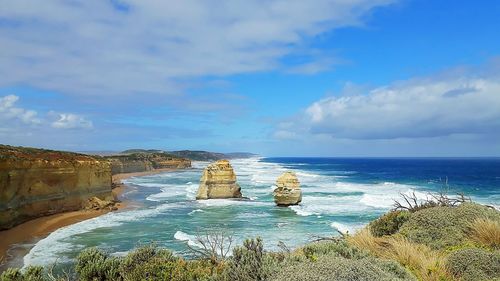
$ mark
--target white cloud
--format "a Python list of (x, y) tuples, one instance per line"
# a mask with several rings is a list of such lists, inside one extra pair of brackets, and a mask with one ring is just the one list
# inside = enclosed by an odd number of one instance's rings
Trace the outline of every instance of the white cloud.
[(0, 120), (4, 121), (11, 120), (19, 120), (25, 124), (32, 125), (36, 125), (41, 123), (41, 120), (37, 118), (37, 112), (32, 110), (27, 110), (23, 108), (16, 107), (15, 104), (18, 101), (19, 97), (14, 95), (8, 95), (0, 98)]
[(53, 121), (50, 125), (54, 128), (61, 129), (89, 129), (93, 128), (93, 123), (90, 121), (81, 116), (75, 114), (67, 113), (58, 113), (52, 112), (49, 114), (57, 116), (57, 120)]
[[(0, 17), (3, 22), (0, 26), (0, 87), (21, 82), (39, 88), (57, 91), (66, 94), (91, 95), (132, 95), (137, 93), (178, 94), (186, 86), (183, 79), (208, 75), (225, 75), (282, 68), (279, 62), (284, 56), (293, 54), (296, 46), (303, 45), (305, 39), (338, 27), (361, 24), (362, 18), (373, 7), (386, 5), (396, 0), (321, 0), (315, 1), (289, 0), (205, 1), (201, 0), (181, 1), (128, 0), (116, 1), (103, 1), (97, 0), (77, 1), (48, 0), (38, 4), (27, 0), (5, 1), (1, 2)], [(324, 64), (304, 62), (303, 66), (290, 71), (313, 73), (328, 67)], [(117, 9), (112, 3), (119, 3), (123, 9)]]
[[(310, 105), (298, 119), (294, 128), (288, 128), (287, 132), (297, 130), (315, 135), (326, 135), (337, 138), (368, 139), (417, 138), (447, 136), (457, 134), (479, 134), (492, 135), (500, 133), (500, 76), (476, 76), (468, 74), (459, 75), (442, 75), (437, 78), (421, 78), (398, 82), (382, 87), (369, 90), (363, 94), (354, 94), (324, 98)], [(281, 127), (277, 127), (278, 136), (286, 136)]]
[(47, 118), (38, 118), (38, 112), (14, 106), (19, 99), (19, 97), (15, 95), (8, 95), (0, 98), (0, 119), (2, 127), (0, 127), (0, 135), (5, 134), (11, 134), (14, 132), (22, 132), (31, 129), (35, 126), (39, 127), (42, 129), (50, 125), (52, 128), (61, 129), (75, 129), (73, 128), (89, 129), (93, 128), (93, 123), (82, 116), (71, 113), (57, 113), (53, 111), (48, 112)]

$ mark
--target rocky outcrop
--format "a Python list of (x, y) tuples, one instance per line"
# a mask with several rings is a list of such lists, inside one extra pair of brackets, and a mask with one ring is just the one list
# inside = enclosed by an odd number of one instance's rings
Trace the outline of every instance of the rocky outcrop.
[(157, 169), (164, 169), (168, 168), (175, 169), (186, 168), (191, 167), (191, 161), (187, 159), (174, 156), (167, 153), (132, 153), (134, 154), (112, 156), (104, 157), (111, 162), (112, 170), (112, 174), (129, 173), (151, 171)]
[(236, 181), (236, 176), (232, 167), (228, 160), (220, 160), (207, 166), (204, 171), (200, 181), (200, 184), (196, 198), (198, 200), (224, 198), (241, 198), (242, 196), (240, 187)]
[(279, 206), (283, 206), (296, 205), (301, 202), (302, 198), (302, 193), (300, 188), (300, 184), (296, 175), (292, 172), (285, 172), (277, 179), (276, 184), (277, 188), (273, 191), (274, 199), (275, 203)]
[(47, 150), (0, 145), (0, 229), (6, 229), (33, 218), (65, 211), (78, 210), (84, 208), (90, 197), (97, 197), (101, 199), (113, 200), (111, 189), (111, 164), (102, 158), (73, 153)]
[(93, 197), (89, 198), (85, 207), (85, 209), (90, 210), (115, 210), (119, 209), (115, 206), (117, 202), (118, 201), (112, 200), (101, 199), (97, 197)]

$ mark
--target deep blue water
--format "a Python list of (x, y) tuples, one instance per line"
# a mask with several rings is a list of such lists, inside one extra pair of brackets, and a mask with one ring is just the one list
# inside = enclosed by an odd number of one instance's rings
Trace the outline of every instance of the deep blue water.
[[(57, 257), (59, 262), (70, 262), (81, 249), (92, 246), (98, 246), (118, 255), (123, 254), (140, 244), (153, 241), (180, 254), (189, 256), (187, 244), (195, 245), (195, 234), (210, 229), (223, 229), (233, 234), (238, 244), (247, 237), (262, 236), (268, 249), (274, 249), (280, 240), (292, 248), (308, 242), (315, 236), (326, 236), (337, 235), (336, 230), (353, 232), (392, 208), (394, 201), (400, 198), (400, 193), (409, 194), (414, 192), (419, 198), (424, 198), (431, 192), (447, 191), (451, 195), (461, 192), (476, 201), (498, 207), (500, 203), (500, 159), (428, 159), (294, 158), (253, 158), (231, 160), (244, 196), (251, 201), (217, 200), (195, 201), (195, 196), (202, 170), (209, 162), (195, 162), (192, 169), (141, 177), (131, 178), (126, 181), (131, 187), (124, 195), (124, 200), (132, 201), (135, 208), (108, 214), (60, 229), (37, 243), (24, 260), (25, 264), (45, 264), (53, 262)], [(298, 175), (303, 193), (303, 202), (299, 205), (285, 208), (275, 206), (272, 195), (275, 181), (280, 174), (290, 169)]]
[(370, 183), (394, 182), (419, 186), (421, 190), (435, 191), (440, 190), (446, 190), (451, 194), (462, 192), (470, 196), (480, 196), (487, 200), (489, 196), (494, 197), (492, 202), (499, 203), (500, 189), (500, 158), (265, 158), (264, 161), (281, 164), (291, 169), (301, 168), (313, 171), (335, 175), (346, 173), (352, 175), (344, 181)]

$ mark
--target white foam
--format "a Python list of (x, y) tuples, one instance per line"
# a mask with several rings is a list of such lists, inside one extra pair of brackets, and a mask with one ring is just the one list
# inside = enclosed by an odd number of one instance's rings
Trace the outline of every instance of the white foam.
[(339, 231), (344, 234), (349, 233), (353, 233), (359, 229), (360, 229), (364, 226), (360, 224), (346, 224), (337, 222), (333, 222), (329, 225), (333, 228)]
[(321, 215), (353, 214), (359, 214), (365, 212), (369, 208), (365, 205), (359, 203), (360, 196), (303, 196), (301, 204), (289, 207), (300, 216)]
[(198, 184), (188, 183), (185, 187), (185, 193), (187, 198), (191, 200), (193, 200), (197, 197), (196, 196), (199, 186)]
[(184, 241), (188, 243), (187, 244), (193, 247), (202, 247), (202, 245), (198, 242), (196, 240), (196, 236), (188, 234), (182, 231), (176, 231), (175, 235), (174, 233), (174, 238), (180, 241)]
[(206, 212), (204, 210), (200, 209), (196, 209), (188, 213), (188, 215), (193, 215), (198, 212)]
[(218, 207), (237, 205), (241, 205), (254, 206), (256, 207), (261, 206), (271, 206), (275, 205), (271, 202), (262, 202), (250, 200), (225, 199), (209, 199), (207, 200), (197, 200), (197, 203), (209, 207), (217, 206)]
[(238, 219), (244, 219), (242, 220), (250, 219), (261, 218), (270, 217), (271, 215), (272, 214), (261, 212), (243, 212), (245, 213), (240, 213), (235, 217)]

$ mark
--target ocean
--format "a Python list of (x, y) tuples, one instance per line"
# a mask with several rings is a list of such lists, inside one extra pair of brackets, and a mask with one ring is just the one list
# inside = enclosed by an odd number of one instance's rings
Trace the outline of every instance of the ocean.
[[(189, 257), (191, 253), (188, 246), (196, 247), (195, 235), (213, 231), (223, 231), (235, 238), (235, 244), (240, 244), (246, 238), (261, 236), (267, 250), (277, 249), (279, 241), (292, 248), (302, 245), (318, 237), (338, 235), (338, 231), (352, 233), (392, 208), (395, 200), (400, 199), (400, 194), (410, 194), (414, 192), (419, 198), (425, 198), (428, 194), (445, 190), (450, 194), (463, 193), (479, 203), (500, 207), (500, 158), (439, 159), (435, 158), (366, 158), (251, 158), (231, 160), (244, 196), (250, 199), (246, 201), (227, 200), (223, 199), (196, 201), (195, 196), (203, 169), (209, 162), (194, 162), (192, 169), (131, 178), (124, 181), (131, 187), (123, 194), (124, 200), (132, 201), (133, 209), (114, 212), (59, 229), (36, 243), (24, 258), (24, 265), (70, 264), (81, 249), (97, 246), (114, 255), (124, 255), (136, 246), (151, 243), (170, 249), (179, 255)], [(301, 184), (304, 199), (300, 205), (288, 207), (276, 207), (273, 201), (272, 193), (276, 179), (284, 171), (295, 171)]]

